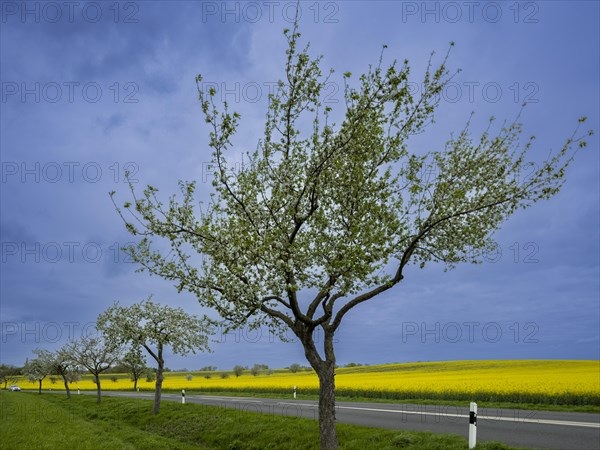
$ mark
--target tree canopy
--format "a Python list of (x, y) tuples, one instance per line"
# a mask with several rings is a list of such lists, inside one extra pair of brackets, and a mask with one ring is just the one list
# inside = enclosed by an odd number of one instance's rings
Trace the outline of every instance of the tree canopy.
[(130, 343), (144, 347), (151, 356), (156, 359), (158, 355), (155, 350), (158, 345), (171, 347), (173, 353), (184, 356), (190, 353), (208, 350), (208, 337), (212, 330), (211, 322), (205, 318), (199, 318), (189, 314), (180, 308), (174, 308), (156, 303), (149, 297), (148, 299), (130, 306), (122, 306), (116, 303), (98, 316), (97, 325), (109, 341), (124, 345)]

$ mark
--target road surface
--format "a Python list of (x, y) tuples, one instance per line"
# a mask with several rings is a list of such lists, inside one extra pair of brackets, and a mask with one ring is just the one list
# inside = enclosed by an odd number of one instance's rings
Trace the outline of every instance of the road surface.
[[(478, 412), (477, 441), (499, 441), (512, 446), (535, 449), (600, 450), (600, 414), (501, 409), (480, 407)], [(336, 409), (337, 422), (381, 428), (452, 433), (468, 438), (468, 407), (351, 402), (338, 402)], [(289, 416), (297, 416), (314, 419), (318, 419), (318, 407), (316, 401), (241, 397), (233, 397), (187, 394), (185, 402), (232, 408), (247, 411)], [(102, 395), (149, 399), (153, 398), (153, 393), (142, 393), (111, 391), (104, 391)], [(181, 394), (162, 394), (162, 400), (181, 402)], [(81, 393), (95, 395), (95, 391), (87, 391)]]

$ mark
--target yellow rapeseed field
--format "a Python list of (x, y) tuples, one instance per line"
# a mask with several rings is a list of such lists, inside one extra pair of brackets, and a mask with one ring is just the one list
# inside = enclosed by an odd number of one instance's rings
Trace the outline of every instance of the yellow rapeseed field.
[[(422, 398), (457, 400), (476, 398), (481, 400), (573, 404), (600, 404), (600, 361), (550, 360), (481, 360), (477, 361), (458, 361), (391, 364), (336, 369), (336, 384), (338, 395), (396, 399)], [(163, 389), (212, 392), (225, 391), (276, 393), (292, 393), (293, 387), (297, 385), (298, 395), (318, 393), (318, 380), (313, 371), (293, 373), (285, 370), (277, 370), (272, 375), (262, 374), (255, 376), (246, 371), (238, 378), (227, 370), (228, 378), (220, 378), (224, 371), (210, 372), (170, 372), (165, 374)], [(102, 375), (102, 388), (110, 390), (130, 390), (134, 386), (127, 375), (121, 374), (116, 382), (110, 379), (116, 375)], [(81, 381), (73, 385), (73, 389), (96, 389), (90, 377), (85, 376)], [(149, 390), (154, 389), (154, 382), (147, 382), (145, 378), (138, 383), (140, 389)], [(60, 380), (53, 385), (45, 379), (44, 388), (62, 389)]]

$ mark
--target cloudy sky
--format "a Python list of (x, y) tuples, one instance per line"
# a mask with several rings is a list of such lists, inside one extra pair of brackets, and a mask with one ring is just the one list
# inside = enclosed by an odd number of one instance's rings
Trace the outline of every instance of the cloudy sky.
[[(1, 363), (22, 364), (35, 347), (55, 349), (71, 336), (77, 337), (115, 299), (127, 305), (154, 294), (157, 301), (200, 314), (205, 313), (190, 294), (178, 294), (171, 284), (139, 272), (117, 249), (131, 240), (114, 210), (107, 192), (114, 190), (126, 200), (125, 170), (129, 170), (140, 187), (152, 183), (166, 195), (175, 191), (178, 179), (199, 181), (200, 202), (211, 192), (207, 134), (193, 78), (199, 73), (242, 115), (239, 143), (251, 150), (259, 139), (270, 87), (282, 76), (285, 47), (282, 31), (294, 17), (294, 2), (25, 2), (2, 1), (1, 32), (1, 288)], [(599, 146), (596, 134), (571, 166), (563, 191), (551, 200), (515, 215), (495, 237), (499, 251), (481, 266), (461, 266), (445, 274), (439, 266), (410, 270), (400, 286), (361, 306), (346, 318), (336, 343), (339, 363), (477, 359), (599, 359), (599, 245)], [(388, 59), (411, 60), (416, 90), (431, 50), (443, 55), (450, 41), (456, 41), (449, 66), (463, 69), (442, 96), (435, 126), (413, 144), (417, 152), (440, 149), (452, 131), (460, 129), (475, 110), (474, 131), (481, 131), (489, 115), (512, 120), (525, 100), (528, 104), (523, 117), (525, 134), (537, 136), (534, 152), (539, 161), (562, 144), (583, 114), (589, 116), (589, 125), (599, 132), (599, 3), (591, 1), (488, 2), (312, 1), (301, 1), (301, 41), (311, 43), (312, 53), (324, 55), (323, 66), (337, 69), (326, 93), (332, 108), (341, 108), (340, 73), (360, 74), (377, 61), (382, 44), (388, 44)], [(280, 367), (305, 360), (299, 343), (280, 343), (266, 332), (241, 330), (225, 335), (218, 331), (212, 354), (167, 358), (168, 367), (193, 369), (212, 364), (224, 369), (258, 362)]]

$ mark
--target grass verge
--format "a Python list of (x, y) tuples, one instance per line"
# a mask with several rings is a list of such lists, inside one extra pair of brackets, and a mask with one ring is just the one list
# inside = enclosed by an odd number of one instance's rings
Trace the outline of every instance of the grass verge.
[[(147, 400), (104, 397), (101, 405), (96, 405), (94, 396), (75, 396), (69, 400), (65, 397), (52, 394), (14, 393), (0, 392), (0, 414), (2, 441), (10, 449), (52, 449), (56, 448), (91, 449), (142, 449), (153, 448), (176, 449), (226, 449), (230, 450), (287, 449), (318, 449), (318, 425), (316, 421), (304, 418), (275, 416), (211, 406), (163, 402), (159, 416), (151, 415), (151, 401)], [(337, 426), (341, 449), (352, 450), (375, 449), (467, 449), (466, 439), (456, 435), (387, 430), (343, 424)], [(481, 450), (499, 450), (512, 448), (499, 443), (489, 442), (476, 446)]]

